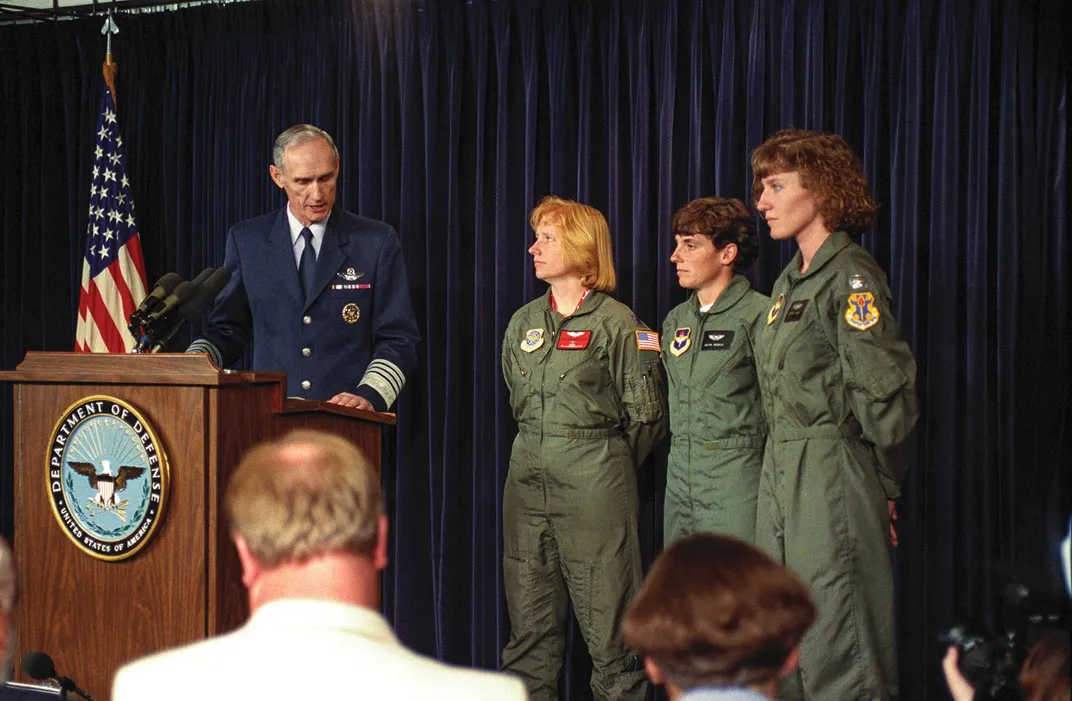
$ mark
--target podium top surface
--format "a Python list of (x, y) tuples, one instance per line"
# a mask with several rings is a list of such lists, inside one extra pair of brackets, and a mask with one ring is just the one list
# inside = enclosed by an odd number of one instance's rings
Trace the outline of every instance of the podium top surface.
[(256, 383), (276, 383), (284, 380), (284, 373), (240, 372), (217, 369), (204, 353), (111, 354), (103, 353), (47, 352), (29, 351), (14, 372), (0, 372), (0, 380), (18, 382), (107, 383), (161, 385), (192, 385), (215, 386)]
[(342, 415), (386, 425), (396, 425), (395, 414), (370, 412), (321, 401), (310, 401), (285, 398), (285, 372), (245, 372), (222, 370), (214, 366), (205, 353), (118, 354), (30, 351), (14, 371), (0, 371), (0, 381), (23, 383), (170, 385), (217, 387), (248, 384), (275, 384), (280, 386), (280, 404), (275, 411), (280, 414), (297, 414), (316, 412)]

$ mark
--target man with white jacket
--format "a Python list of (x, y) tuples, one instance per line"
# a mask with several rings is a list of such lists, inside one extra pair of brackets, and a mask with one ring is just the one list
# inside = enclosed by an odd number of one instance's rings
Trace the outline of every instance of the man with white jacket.
[(503, 674), (455, 668), (420, 656), (400, 645), (379, 610), (379, 575), (387, 563), (387, 521), (383, 513), (378, 474), (358, 448), (342, 438), (312, 431), (299, 431), (251, 450), (236, 469), (227, 488), (224, 505), (241, 565), (252, 617), (236, 632), (139, 660), (120, 669), (114, 681), (112, 701), (255, 698), (260, 700), (329, 699), (410, 699), (525, 700), (522, 683)]

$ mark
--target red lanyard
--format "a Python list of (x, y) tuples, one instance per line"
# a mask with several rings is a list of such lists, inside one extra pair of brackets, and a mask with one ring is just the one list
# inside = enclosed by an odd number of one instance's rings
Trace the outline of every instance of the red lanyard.
[[(585, 287), (578, 303), (576, 307), (570, 315), (575, 314), (580, 308), (586, 298), (592, 290)], [(553, 292), (549, 295), (551, 299), (552, 311), (558, 312), (558, 307)]]

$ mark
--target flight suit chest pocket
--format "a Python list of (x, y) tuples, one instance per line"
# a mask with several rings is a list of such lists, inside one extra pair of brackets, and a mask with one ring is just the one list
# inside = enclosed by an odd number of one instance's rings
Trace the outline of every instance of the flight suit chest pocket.
[(727, 367), (733, 367), (745, 353), (748, 343), (743, 332), (729, 329), (707, 329), (700, 332), (696, 349), (690, 378), (693, 384), (699, 387), (709, 387), (716, 384)]
[(554, 349), (552, 356), (549, 360), (548, 374), (554, 373), (559, 384), (597, 392), (601, 390), (608, 385), (610, 381), (607, 363), (600, 360), (606, 356), (599, 348), (591, 348), (583, 351), (575, 351)]
[(777, 369), (782, 372), (788, 368), (813, 368), (819, 365), (828, 365), (837, 362), (837, 350), (825, 332), (820, 318), (821, 306), (815, 299), (803, 297), (787, 303), (781, 321), (776, 322), (775, 339), (777, 358)]
[(533, 375), (538, 359), (534, 354), (511, 351), (512, 362), (510, 368), (512, 376), (520, 380), (528, 381)]

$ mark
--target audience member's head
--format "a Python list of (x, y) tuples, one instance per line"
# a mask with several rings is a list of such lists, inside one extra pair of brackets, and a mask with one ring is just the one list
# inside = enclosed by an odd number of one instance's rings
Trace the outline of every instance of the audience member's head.
[[(355, 599), (378, 591), (378, 573), (386, 564), (387, 523), (383, 513), (378, 472), (363, 453), (346, 439), (321, 432), (301, 430), (253, 448), (242, 460), (229, 481), (225, 496), (225, 509), (243, 568), (243, 581), (250, 591), (251, 609), (276, 598), (302, 597)], [(372, 605), (376, 602), (361, 600), (355, 603)]]
[(17, 575), (11, 550), (5, 541), (0, 537), (0, 682), (6, 681), (10, 676), (15, 645), (15, 610), (17, 595)]
[(1022, 668), (1020, 679), (1024, 698), (1028, 701), (1069, 701), (1072, 690), (1070, 682), (1070, 635), (1068, 631), (1049, 631), (1041, 637), (1032, 648)]
[(690, 688), (748, 686), (773, 698), (778, 678), (793, 669), (798, 661), (798, 644), (817, 614), (804, 585), (784, 567), (750, 545), (730, 537), (711, 534), (697, 534), (672, 544), (656, 561), (622, 624), (626, 643), (646, 656), (646, 667), (653, 682), (665, 685), (672, 701)]

